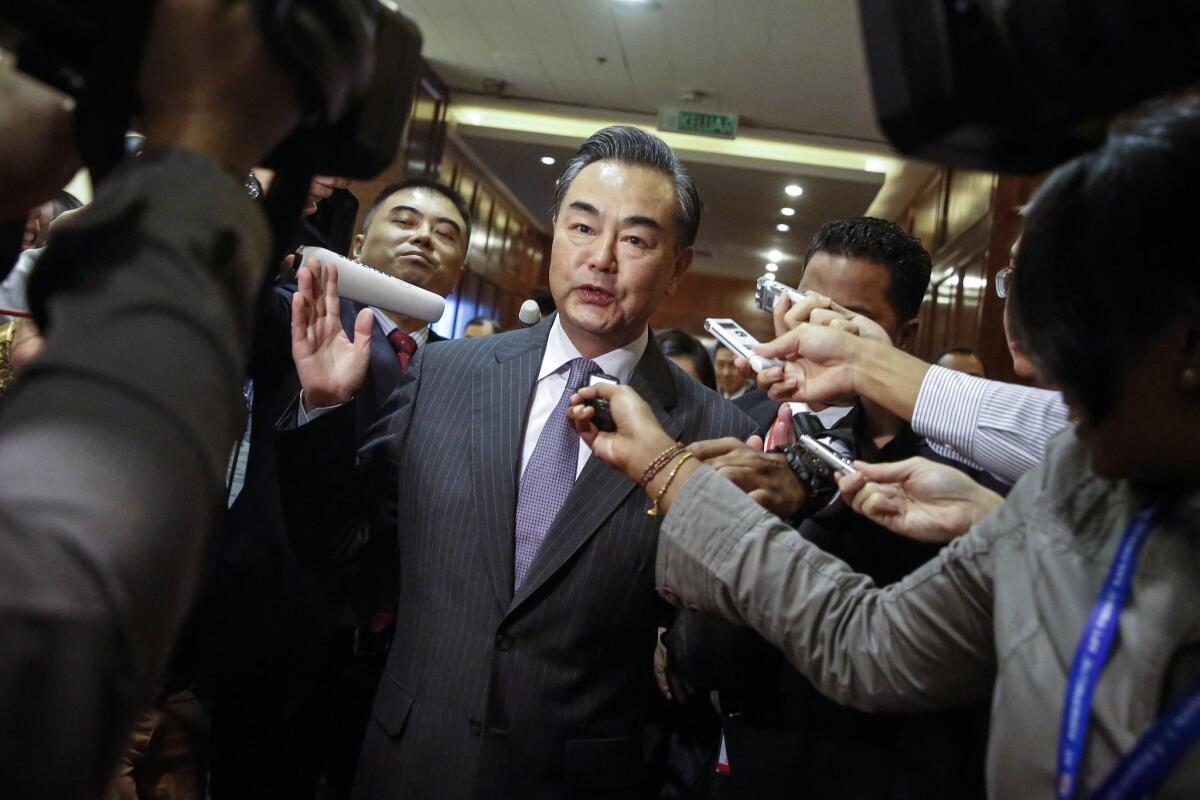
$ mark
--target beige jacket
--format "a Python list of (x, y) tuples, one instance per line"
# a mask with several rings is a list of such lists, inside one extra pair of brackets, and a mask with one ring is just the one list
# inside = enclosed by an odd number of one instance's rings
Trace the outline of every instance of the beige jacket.
[[(919, 711), (964, 703), (992, 694), (992, 711), (987, 773), (989, 796), (998, 800), (1053, 797), (1059, 725), (1067, 675), (1079, 639), (1121, 537), (1139, 502), (1126, 484), (1099, 479), (1087, 468), (1084, 450), (1069, 430), (1052, 441), (1045, 462), (1019, 482), (1004, 505), (903, 582), (882, 589), (809, 543), (708, 467), (697, 472), (681, 490), (664, 522), (658, 550), (658, 589), (669, 601), (750, 625), (781, 649), (818, 688), (836, 700), (867, 711)], [(1144, 545), (1108, 664), (1095, 691), (1087, 756), (1078, 798), (1086, 798), (1166, 706), (1200, 678), (1200, 491), (1179, 500)], [(1200, 798), (1200, 745), (1185, 758), (1161, 787), (1158, 798)]]

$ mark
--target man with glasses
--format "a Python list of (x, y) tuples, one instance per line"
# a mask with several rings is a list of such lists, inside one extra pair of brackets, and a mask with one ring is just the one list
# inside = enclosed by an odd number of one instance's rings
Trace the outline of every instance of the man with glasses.
[[(876, 402), (906, 421), (941, 455), (984, 470), (1009, 485), (1041, 460), (1048, 440), (1068, 425), (1067, 407), (1058, 391), (988, 380), (927, 363), (895, 347), (876, 323), (858, 314), (852, 319), (854, 333), (827, 327), (837, 317), (823, 308), (827, 300), (812, 296), (786, 312), (787, 337), (795, 337), (798, 352), (812, 363), (789, 362), (783, 367), (758, 372), (757, 383), (778, 398), (791, 397), (798, 383), (813, 402), (853, 394)], [(1006, 304), (1004, 319), (1005, 334), (1017, 376), (1036, 381), (1037, 374), (1014, 333)], [(1013, 268), (1011, 264), (996, 274), (996, 291), (1003, 300), (1011, 294)]]

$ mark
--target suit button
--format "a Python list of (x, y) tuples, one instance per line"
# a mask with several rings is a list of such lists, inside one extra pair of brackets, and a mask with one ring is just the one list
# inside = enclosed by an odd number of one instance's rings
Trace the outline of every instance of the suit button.
[(481, 722), (475, 719), (470, 719), (468, 724), (471, 735), (478, 736), (481, 734), (482, 728)]
[(496, 638), (496, 646), (499, 651), (507, 651), (511, 649), (513, 645), (513, 640), (511, 637), (504, 634), (499, 634)]

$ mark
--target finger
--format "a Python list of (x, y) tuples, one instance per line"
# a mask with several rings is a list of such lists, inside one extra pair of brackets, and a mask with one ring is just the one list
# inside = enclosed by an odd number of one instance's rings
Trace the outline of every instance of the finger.
[(324, 311), (325, 315), (336, 318), (340, 316), (340, 299), (338, 293), (338, 270), (336, 265), (331, 263), (325, 266), (326, 279), (324, 289)]
[(781, 402), (786, 402), (794, 399), (798, 389), (798, 382), (794, 379), (790, 379), (773, 385), (767, 390), (769, 398)]
[(853, 474), (837, 473), (837, 482), (839, 490), (848, 502), (852, 502), (854, 498), (866, 483), (866, 478), (861, 472)]
[(787, 313), (791, 310), (792, 304), (790, 294), (783, 294), (777, 299), (772, 312), (775, 331), (777, 336), (781, 335), (789, 329), (786, 320)]
[(784, 373), (782, 367), (771, 367), (756, 374), (751, 373), (755, 380), (759, 388), (768, 389), (773, 385), (784, 379)]
[(656, 683), (661, 694), (668, 700), (674, 699), (669, 681), (665, 670), (656, 668), (655, 671), (655, 677)]
[(749, 363), (745, 358), (737, 357), (734, 362), (734, 365), (738, 372), (745, 378), (752, 381), (755, 377), (755, 374)]
[(764, 449), (764, 442), (763, 437), (756, 435), (752, 435), (746, 439), (746, 446), (757, 451)]
[(353, 344), (358, 348), (369, 348), (374, 326), (374, 314), (370, 308), (365, 308), (360, 310), (355, 319)]
[(308, 194), (310, 202), (314, 200), (318, 201), (330, 197), (334, 191), (333, 187), (328, 186), (314, 180), (310, 185)]
[(841, 331), (854, 336), (860, 336), (860, 331), (858, 325), (851, 321), (841, 318), (830, 320), (828, 327), (832, 329)]
[(810, 315), (808, 321), (816, 325), (828, 326), (835, 321), (847, 321), (846, 317), (840, 313), (827, 308), (816, 308)]
[(866, 481), (862, 488), (853, 499), (851, 503), (852, 508), (859, 514), (864, 514), (863, 507), (867, 500), (877, 493), (878, 489), (878, 484), (868, 481)]
[(741, 441), (733, 437), (727, 437), (719, 439), (698, 441), (689, 445), (688, 449), (693, 453), (693, 457), (705, 461), (745, 447)]
[(913, 457), (897, 462), (871, 464), (864, 462), (855, 461), (855, 467), (861, 471), (868, 479), (881, 483), (900, 483), (910, 477), (915, 469), (924, 459)]
[(861, 515), (877, 521), (882, 521), (894, 517), (900, 513), (901, 509), (900, 502), (896, 499), (887, 497), (881, 494), (873, 494), (868, 496), (862, 506)]
[(760, 488), (756, 473), (741, 466), (725, 466), (720, 468), (715, 467), (717, 472), (743, 491), (749, 493)]
[[(306, 340), (308, 335), (308, 330), (311, 317), (308, 302), (305, 295), (302, 291), (298, 291), (292, 296), (291, 317), (291, 338), (293, 346)], [(302, 273), (300, 280), (302, 285), (305, 279), (312, 280), (306, 273)]]
[(827, 297), (811, 291), (806, 293), (804, 299), (796, 303), (786, 316), (784, 329), (776, 331), (778, 336), (805, 322), (812, 321), (812, 315), (828, 306), (831, 302)]
[(332, 176), (324, 176), (320, 175), (314, 177), (313, 181), (327, 187), (334, 188), (348, 188), (352, 183), (350, 179), (344, 177)]

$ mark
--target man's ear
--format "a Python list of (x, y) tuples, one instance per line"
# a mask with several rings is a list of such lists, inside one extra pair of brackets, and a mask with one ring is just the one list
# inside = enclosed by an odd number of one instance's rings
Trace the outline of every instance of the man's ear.
[(356, 260), (360, 257), (361, 252), (365, 239), (363, 234), (356, 234), (352, 242), (351, 253), (352, 258)]
[(465, 275), (465, 260), (462, 265), (460, 265), (458, 272), (449, 290), (446, 294), (447, 297), (454, 292)]
[(673, 266), (673, 273), (671, 278), (667, 285), (665, 294), (670, 295), (674, 293), (681, 277), (689, 268), (694, 257), (694, 247), (687, 247), (676, 256)]
[(920, 319), (913, 318), (901, 324), (897, 332), (894, 343), (897, 348), (905, 352), (912, 352), (920, 326)]

